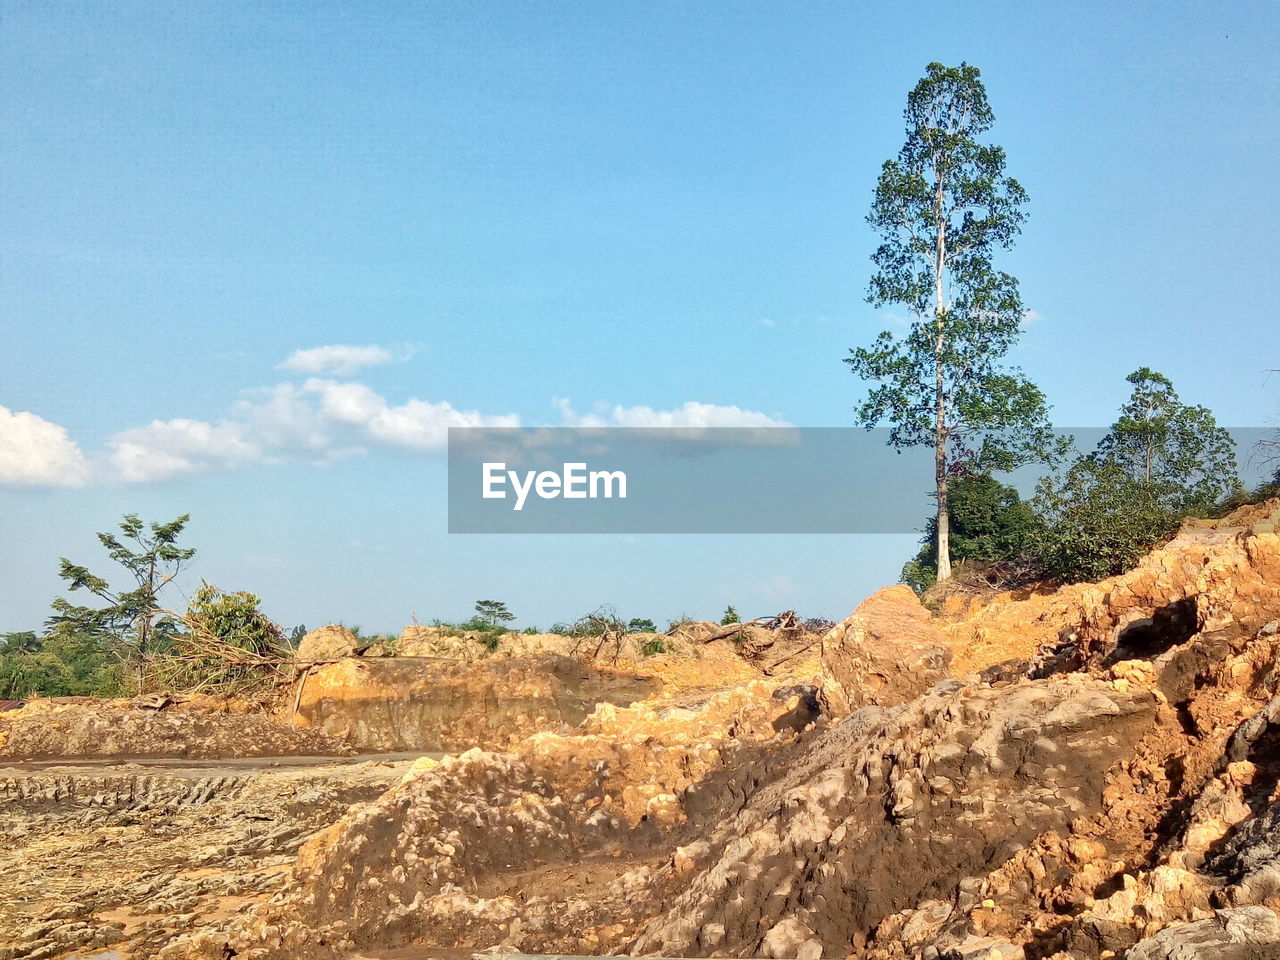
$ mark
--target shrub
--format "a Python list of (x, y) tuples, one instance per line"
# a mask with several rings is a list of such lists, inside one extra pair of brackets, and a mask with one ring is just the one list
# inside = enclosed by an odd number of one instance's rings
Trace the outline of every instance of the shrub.
[[(1001, 483), (986, 473), (956, 477), (949, 486), (950, 530), (950, 551), (953, 562), (1017, 560), (1025, 553), (1040, 524), (1031, 504), (1022, 500), (1015, 488)], [(921, 594), (936, 581), (937, 570), (937, 517), (931, 517), (927, 522), (919, 553), (903, 567), (900, 579)]]
[(669, 652), (670, 647), (665, 638), (659, 636), (655, 636), (645, 641), (641, 646), (640, 651), (643, 656), (653, 656)]

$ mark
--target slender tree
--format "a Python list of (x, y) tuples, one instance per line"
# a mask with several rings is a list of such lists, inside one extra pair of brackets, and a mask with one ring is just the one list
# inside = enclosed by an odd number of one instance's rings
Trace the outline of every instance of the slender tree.
[(134, 580), (133, 589), (114, 590), (104, 578), (92, 574), (86, 567), (61, 558), (59, 576), (66, 581), (70, 591), (84, 590), (103, 601), (104, 606), (92, 607), (74, 604), (59, 596), (52, 603), (54, 613), (47, 626), (53, 632), (75, 632), (118, 640), (128, 652), (127, 657), (134, 662), (140, 686), (148, 658), (157, 642), (173, 636), (179, 628), (178, 621), (164, 612), (157, 596), (195, 554), (195, 549), (179, 547), (176, 541), (190, 518), (187, 514), (167, 523), (153, 523), (146, 527), (136, 514), (126, 514), (120, 524), (121, 537), (108, 533), (98, 533), (97, 537), (112, 559), (124, 567)]
[(990, 128), (994, 119), (978, 69), (963, 63), (954, 69), (933, 62), (909, 96), (905, 113), (907, 137), (898, 157), (883, 164), (868, 221), (883, 238), (872, 259), (876, 267), (866, 299), (875, 306), (900, 305), (912, 314), (910, 329), (900, 337), (886, 330), (871, 346), (853, 349), (845, 360), (856, 375), (874, 384), (855, 415), (868, 429), (885, 422), (891, 425), (889, 441), (894, 447), (932, 446), (935, 453), (937, 576), (940, 581), (950, 577), (948, 480), (957, 475), (1012, 469), (1056, 449), (1042, 392), (1016, 369), (998, 363), (1018, 339), (1025, 313), (1015, 277), (994, 268), (994, 251), (1011, 246), (1025, 218), (1026, 193), (1017, 181), (1005, 175), (1005, 151), (976, 139)]

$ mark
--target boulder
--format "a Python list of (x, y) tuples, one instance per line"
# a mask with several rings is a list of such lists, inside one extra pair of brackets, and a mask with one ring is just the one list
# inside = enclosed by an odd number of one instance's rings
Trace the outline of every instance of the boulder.
[(1280, 921), (1272, 911), (1261, 905), (1217, 910), (1212, 919), (1173, 925), (1136, 944), (1126, 955), (1131, 960), (1280, 960)]
[(909, 702), (949, 675), (951, 653), (943, 635), (911, 589), (903, 584), (880, 589), (860, 604), (850, 616), (827, 633), (822, 642), (822, 660), (824, 671), (841, 689), (850, 709), (872, 704), (888, 706)]
[(352, 631), (342, 626), (331, 624), (308, 632), (302, 639), (295, 655), (297, 660), (308, 661), (321, 661), (338, 659), (355, 655), (359, 643)]

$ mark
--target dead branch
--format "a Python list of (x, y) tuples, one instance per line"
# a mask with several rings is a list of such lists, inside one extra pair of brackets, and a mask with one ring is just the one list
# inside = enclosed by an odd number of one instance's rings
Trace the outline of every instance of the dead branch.
[(724, 625), (702, 639), (702, 643), (709, 643), (734, 636), (741, 632), (748, 627), (757, 627), (771, 631), (796, 631), (804, 627), (795, 610), (788, 610), (770, 617), (762, 617), (749, 621)]

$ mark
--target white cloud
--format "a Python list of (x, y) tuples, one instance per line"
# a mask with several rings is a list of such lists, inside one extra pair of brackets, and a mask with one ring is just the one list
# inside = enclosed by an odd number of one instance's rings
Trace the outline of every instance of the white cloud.
[(182, 475), (228, 469), (258, 461), (262, 456), (261, 448), (247, 437), (245, 424), (224, 421), (216, 425), (186, 418), (167, 421), (154, 421), (147, 426), (126, 430), (110, 438), (107, 462), (111, 473), (118, 479), (128, 482), (147, 482), (163, 480)]
[(358, 346), (354, 345), (328, 345), (296, 350), (280, 364), (279, 368), (306, 374), (321, 375), (348, 376), (362, 369), (392, 362), (398, 358), (387, 348), (377, 345)]
[(234, 405), (231, 418), (215, 423), (185, 419), (159, 421), (118, 433), (107, 441), (106, 473), (125, 482), (153, 482), (187, 474), (231, 469), (255, 463), (300, 459), (317, 465), (365, 453), (370, 446), (427, 452), (445, 449), (449, 427), (519, 427), (519, 418), (513, 414), (495, 415), (457, 409), (447, 402), (429, 402), (414, 398), (395, 406), (365, 384), (310, 377), (303, 385), (284, 383), (264, 390), (252, 391)]
[(304, 386), (304, 391), (319, 395), (321, 412), (333, 420), (359, 429), (367, 439), (389, 446), (424, 451), (444, 449), (447, 441), (447, 430), (451, 427), (519, 427), (519, 417), (513, 414), (488, 415), (475, 411), (458, 410), (447, 402), (430, 402), (412, 398), (400, 405), (393, 406), (365, 385), (317, 379), (310, 379)]
[(1026, 328), (1043, 322), (1043, 316), (1033, 309), (1026, 309), (1022, 315), (1021, 326)]
[[(519, 428), (522, 420), (516, 414), (492, 414), (456, 408), (449, 402), (413, 398), (394, 404), (364, 383), (313, 376), (302, 383), (288, 382), (243, 393), (225, 417), (215, 422), (182, 418), (158, 420), (113, 434), (105, 441), (103, 453), (89, 460), (61, 427), (30, 413), (13, 413), (0, 406), (0, 483), (69, 487), (93, 480), (141, 483), (162, 481), (181, 476), (229, 470), (254, 464), (300, 461), (320, 466), (378, 448), (432, 453), (446, 448), (449, 427)], [(784, 420), (736, 406), (689, 402), (665, 411), (646, 406), (599, 405), (594, 413), (578, 415), (568, 400), (555, 400), (562, 425), (589, 427), (707, 428), (726, 427), (755, 428), (761, 442), (777, 442), (778, 431), (758, 428), (789, 427)]]
[(586, 427), (707, 428), (728, 427), (770, 428), (792, 426), (785, 421), (757, 411), (748, 410), (732, 405), (720, 405), (689, 401), (678, 407), (668, 410), (656, 410), (647, 406), (626, 407), (619, 405), (598, 408), (598, 413), (579, 415), (574, 411), (568, 399), (558, 398), (553, 402), (561, 414), (563, 426)]
[(88, 480), (89, 469), (83, 453), (64, 428), (29, 412), (14, 412), (0, 405), (0, 484), (40, 486), (80, 486)]

